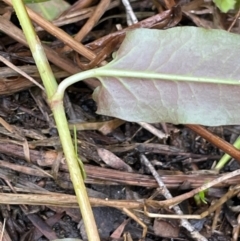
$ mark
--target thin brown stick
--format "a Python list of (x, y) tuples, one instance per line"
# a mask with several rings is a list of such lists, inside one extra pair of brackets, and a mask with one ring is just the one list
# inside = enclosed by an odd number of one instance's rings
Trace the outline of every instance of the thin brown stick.
[[(77, 66), (73, 64), (73, 62), (66, 58), (63, 58), (56, 52), (46, 45), (44, 46), (45, 52), (49, 60), (57, 66), (65, 70), (69, 73), (73, 74), (79, 72), (80, 72), (80, 70)], [(28, 46), (27, 42), (23, 33), (23, 32), (12, 23), (8, 20), (2, 16), (0, 16), (0, 30), (4, 32), (6, 34), (11, 37), (18, 42), (24, 45), (24, 46)]]
[(163, 139), (168, 137), (169, 135), (164, 133), (160, 130), (156, 128), (152, 125), (148, 123), (144, 122), (139, 122), (137, 123), (145, 129), (152, 133), (152, 134), (156, 136), (160, 139)]
[(24, 72), (19, 68), (13, 64), (5, 58), (4, 57), (0, 55), (0, 61), (1, 61), (8, 66), (14, 70), (18, 73), (20, 74), (36, 85), (44, 91), (45, 91), (44, 87), (35, 80), (30, 76)]
[[(85, 169), (88, 177), (86, 181), (88, 183), (93, 183), (113, 185), (120, 184), (146, 187), (151, 188), (157, 187), (157, 183), (151, 176), (135, 173), (129, 173), (111, 169), (104, 168), (96, 166), (89, 165), (85, 165)], [(171, 174), (162, 172), (161, 176), (165, 184), (169, 188), (178, 188), (183, 182), (187, 181), (192, 188), (196, 188), (219, 177), (218, 174), (204, 174), (198, 175), (194, 174)], [(42, 166), (52, 166), (58, 155), (58, 152), (53, 150), (43, 151), (34, 150), (30, 149), (30, 155), (31, 161), (35, 164)], [(24, 159), (24, 155), (23, 150), (20, 143), (9, 143), (10, 139), (7, 139), (6, 142), (1, 139), (0, 142), (0, 152), (7, 155), (12, 156), (19, 158)], [(236, 176), (219, 183), (214, 187), (228, 187), (231, 185), (235, 185), (240, 183), (240, 176)], [(47, 146), (57, 145), (60, 141), (56, 138), (49, 138), (46, 140)], [(81, 141), (81, 147), (85, 152), (89, 148), (84, 141)], [(128, 149), (128, 145), (124, 150), (128, 151), (138, 147), (143, 144), (137, 144)], [(65, 164), (61, 164), (59, 169), (67, 171), (67, 167)], [(33, 143), (29, 142), (29, 145), (32, 149), (39, 145)], [(104, 145), (100, 147), (107, 148), (109, 147)], [(151, 151), (151, 148), (146, 150)], [(44, 144), (40, 145), (44, 147)], [(108, 149), (111, 151), (113, 149)]]
[[(74, 38), (76, 41), (81, 42), (84, 37), (89, 33), (98, 21), (105, 12), (109, 5), (111, 1), (112, 0), (101, 0), (100, 2), (93, 13), (90, 17), (86, 23), (80, 30), (76, 35)], [(69, 52), (71, 49), (68, 45), (63, 48), (62, 52)]]
[(181, 218), (188, 219), (202, 219), (215, 211), (230, 199), (238, 193), (239, 193), (240, 185), (236, 186), (232, 189), (231, 189), (224, 195), (214, 204), (209, 207), (208, 210), (205, 211), (200, 214), (186, 214), (188, 215), (180, 214), (177, 215), (167, 214), (151, 213), (147, 212), (146, 207), (144, 207), (144, 212), (148, 217), (157, 218), (166, 218), (177, 219)]
[[(65, 57), (61, 57), (58, 53), (48, 46), (43, 44), (45, 51), (46, 54), (49, 61), (53, 63), (57, 66), (71, 74), (79, 73), (82, 70), (75, 65), (71, 60)], [(25, 37), (22, 31), (4, 17), (0, 16), (0, 30), (2, 31), (17, 41), (28, 47)], [(92, 79), (87, 79), (89, 80), (84, 80), (89, 86), (89, 87), (93, 89), (97, 87), (99, 85), (99, 81)], [(9, 89), (13, 88), (9, 85)], [(10, 84), (11, 83), (7, 84), (10, 85)]]
[[(28, 205), (44, 205), (64, 207), (79, 208), (76, 197), (77, 196), (60, 193), (47, 192), (44, 194), (20, 194), (0, 193), (0, 204), (19, 205), (25, 204)], [(143, 209), (144, 203), (143, 205), (143, 201), (127, 200), (111, 200), (105, 199), (93, 198), (89, 197), (91, 205), (95, 207), (100, 206), (107, 206), (122, 209), (122, 208), (135, 209)]]
[[(145, 155), (141, 155), (141, 160), (149, 169), (156, 180), (161, 190), (162, 195), (167, 199), (173, 198), (170, 192), (165, 185), (162, 179), (158, 173), (150, 162), (146, 157)], [(181, 226), (185, 228), (190, 234), (192, 238), (197, 240), (200, 241), (207, 241), (207, 239), (198, 232), (186, 219), (182, 218), (180, 220)], [(174, 212), (178, 215), (176, 216), (183, 215), (183, 213), (179, 206), (177, 205), (173, 207)]]
[(223, 151), (228, 154), (235, 159), (240, 162), (240, 151), (237, 149), (232, 145), (225, 141), (221, 138), (215, 135), (203, 127), (199, 125), (193, 125), (187, 124), (186, 126), (211, 143)]
[[(208, 189), (209, 188), (216, 185), (217, 184), (222, 182), (223, 181), (238, 175), (240, 175), (240, 169), (239, 169), (229, 173), (225, 174), (216, 179), (211, 181), (211, 182), (206, 183), (200, 187), (192, 190), (192, 191), (183, 194), (167, 200), (161, 201), (157, 201), (158, 205), (162, 207), (165, 206), (169, 207), (170, 206), (175, 205), (189, 198), (194, 196), (195, 194), (199, 194), (198, 193)], [(152, 205), (157, 202), (152, 200), (148, 200), (145, 202), (151, 205)]]
[[(26, 9), (31, 19), (32, 20), (48, 32), (52, 34), (54, 36), (60, 39), (66, 43), (69, 46), (83, 56), (90, 60), (93, 60), (96, 56), (93, 52), (89, 50), (83, 45), (75, 40), (65, 32), (62, 30), (58, 28), (51, 23), (40, 16), (32, 10), (30, 8), (26, 7)], [(5, 3), (11, 6), (12, 6), (11, 0), (3, 0)]]
[(231, 24), (227, 30), (229, 33), (238, 19), (240, 15), (240, 8), (237, 13), (234, 18), (234, 19)]
[(132, 212), (127, 208), (123, 208), (122, 210), (131, 218), (137, 222), (143, 229), (142, 236), (142, 238), (145, 238), (147, 233), (147, 226), (143, 223), (145, 222), (143, 222)]

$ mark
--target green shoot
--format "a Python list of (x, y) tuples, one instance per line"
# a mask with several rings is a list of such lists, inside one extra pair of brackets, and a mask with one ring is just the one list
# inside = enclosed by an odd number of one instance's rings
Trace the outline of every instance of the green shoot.
[(198, 193), (199, 194), (194, 195), (194, 199), (196, 203), (198, 206), (202, 204), (202, 203), (207, 204), (206, 198), (205, 195), (207, 192), (207, 190), (205, 190)]
[[(227, 163), (232, 157), (230, 155), (226, 154), (225, 153), (219, 161), (215, 168), (215, 170), (216, 170), (220, 171)], [(239, 136), (234, 143), (233, 146), (237, 148), (238, 149), (240, 149), (240, 136)]]

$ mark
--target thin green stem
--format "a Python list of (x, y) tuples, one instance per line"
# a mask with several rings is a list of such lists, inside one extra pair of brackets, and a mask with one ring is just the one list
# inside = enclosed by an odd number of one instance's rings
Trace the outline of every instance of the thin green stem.
[(42, 48), (41, 43), (37, 35), (36, 34), (32, 24), (26, 12), (25, 6), (21, 0), (13, 0), (12, 3), (19, 20), (28, 43), (32, 53), (34, 59), (38, 68), (41, 78), (43, 81), (45, 89), (48, 96), (52, 96), (55, 92), (57, 88), (57, 83), (53, 74), (52, 73), (50, 66), (46, 57), (45, 53)]
[(89, 70), (82, 72), (78, 73), (67, 78), (60, 83), (58, 89), (56, 96), (59, 96), (56, 98), (62, 98), (65, 90), (66, 90), (66, 88), (75, 83), (81, 80), (94, 77), (101, 77), (105, 76), (112, 77), (126, 77), (131, 78), (152, 79), (156, 79), (176, 81), (194, 82), (199, 83), (219, 84), (234, 85), (240, 85), (240, 80), (231, 80), (211, 78), (190, 76), (180, 75), (166, 74), (149, 72), (145, 71), (135, 71), (123, 70), (109, 69), (111, 66), (111, 62), (109, 65), (96, 69)]
[[(218, 162), (215, 168), (213, 169), (220, 171), (227, 163), (232, 157), (230, 155), (226, 154), (224, 154)], [(239, 136), (234, 143), (233, 146), (237, 148), (238, 149), (240, 149), (240, 136)]]
[(52, 109), (56, 123), (64, 153), (66, 158), (71, 178), (77, 198), (80, 208), (83, 219), (87, 233), (88, 239), (92, 241), (100, 241), (99, 237), (93, 214), (91, 208), (86, 189), (84, 183), (82, 173), (80, 169), (70, 133), (69, 131), (68, 124), (65, 114), (63, 105), (61, 101), (56, 103), (53, 109)]

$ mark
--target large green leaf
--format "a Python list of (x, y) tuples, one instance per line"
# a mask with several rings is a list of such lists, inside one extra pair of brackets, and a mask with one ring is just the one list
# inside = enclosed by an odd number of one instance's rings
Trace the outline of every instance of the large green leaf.
[(240, 124), (240, 36), (236, 34), (232, 34), (221, 30), (208, 30), (200, 28), (190, 27), (179, 27), (166, 30), (154, 30), (140, 29), (129, 32), (117, 53), (115, 59), (107, 65), (101, 68), (99, 72), (105, 72), (105, 74), (111, 76), (113, 71), (116, 70), (121, 73), (118, 75), (134, 76), (134, 73), (139, 72), (146, 74), (164, 74), (165, 77), (152, 79), (121, 77), (102, 77), (96, 71), (96, 77), (98, 74), (102, 85), (96, 89), (93, 95), (98, 104), (98, 108), (97, 113), (135, 122), (143, 121), (151, 123), (158, 122), (163, 122), (196, 124), (200, 124), (212, 126), (223, 125)]

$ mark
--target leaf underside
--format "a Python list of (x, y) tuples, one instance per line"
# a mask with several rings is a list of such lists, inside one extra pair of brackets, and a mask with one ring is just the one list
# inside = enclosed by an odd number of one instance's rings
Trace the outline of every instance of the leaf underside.
[[(107, 65), (101, 68), (107, 71), (113, 69), (126, 71), (143, 71), (149, 73), (160, 73), (164, 74), (213, 79), (213, 83), (196, 83), (188, 81), (183, 81), (154, 79), (147, 79), (115, 77), (99, 77), (102, 85), (96, 89), (93, 95), (98, 104), (98, 108), (97, 113), (109, 116), (112, 116), (129, 121), (136, 122), (142, 121), (150, 123), (163, 122), (170, 122), (176, 124), (199, 124), (212, 126), (225, 125), (240, 124), (240, 36), (236, 34), (232, 34), (221, 30), (208, 30), (200, 28), (190, 27), (178, 27), (167, 30), (160, 30), (138, 29), (127, 33), (125, 39), (117, 53), (115, 59)], [(233, 85), (215, 83), (218, 79), (237, 82)]]

